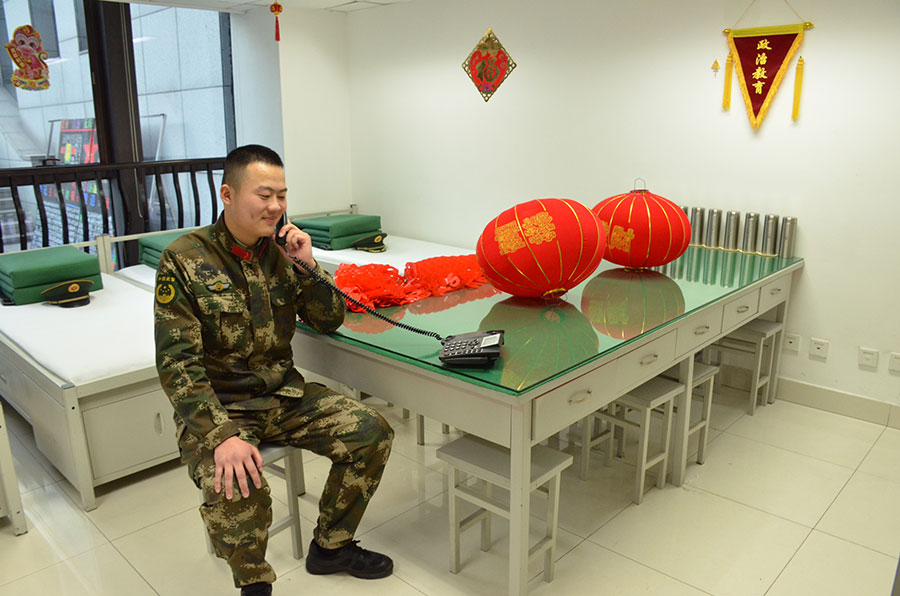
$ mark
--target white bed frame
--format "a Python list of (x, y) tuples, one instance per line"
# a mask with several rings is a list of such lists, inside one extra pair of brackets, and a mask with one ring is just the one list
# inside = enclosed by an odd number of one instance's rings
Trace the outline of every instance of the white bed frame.
[[(96, 508), (95, 487), (178, 457), (172, 407), (159, 382), (155, 363), (143, 368), (77, 385), (60, 378), (25, 352), (0, 329), (0, 395), (31, 424), (38, 448), (78, 491), (85, 511)], [(166, 231), (115, 237), (100, 235), (94, 241), (71, 244), (76, 247), (96, 246), (101, 272), (114, 275), (113, 251), (117, 243), (170, 232)], [(307, 217), (356, 211), (353, 204), (349, 209), (337, 210), (301, 215)], [(149, 292), (153, 289), (130, 279), (119, 277)]]

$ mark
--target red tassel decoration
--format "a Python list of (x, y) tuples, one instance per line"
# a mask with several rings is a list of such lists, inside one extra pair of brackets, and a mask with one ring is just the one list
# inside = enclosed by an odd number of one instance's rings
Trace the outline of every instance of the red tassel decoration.
[(283, 8), (277, 1), (270, 5), (270, 10), (275, 16), (275, 40), (280, 42), (280, 29), (278, 15), (282, 12)]

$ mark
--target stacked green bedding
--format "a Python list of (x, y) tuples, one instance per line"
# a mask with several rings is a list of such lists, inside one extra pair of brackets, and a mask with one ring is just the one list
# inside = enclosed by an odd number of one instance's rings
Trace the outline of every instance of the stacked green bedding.
[(44, 301), (41, 291), (65, 281), (85, 279), (93, 282), (92, 291), (103, 288), (98, 258), (70, 245), (51, 248), (4, 254), (0, 256), (0, 295), (7, 300), (11, 300), (18, 305), (34, 303)]
[(139, 262), (156, 269), (163, 250), (174, 240), (186, 232), (182, 230), (178, 230), (170, 233), (144, 237), (138, 240), (139, 246)]
[(331, 250), (338, 250), (349, 248), (358, 240), (377, 234), (383, 234), (380, 228), (380, 216), (355, 214), (344, 214), (302, 219), (296, 219), (291, 222), (310, 235), (313, 246)]

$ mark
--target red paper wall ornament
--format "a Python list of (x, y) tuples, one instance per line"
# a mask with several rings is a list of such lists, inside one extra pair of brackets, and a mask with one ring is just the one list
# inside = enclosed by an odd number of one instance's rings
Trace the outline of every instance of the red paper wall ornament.
[(503, 82), (512, 72), (516, 65), (492, 30), (489, 29), (463, 63), (462, 67), (481, 94), (486, 103)]
[(613, 263), (626, 267), (638, 269), (663, 265), (681, 256), (687, 248), (691, 237), (690, 223), (684, 212), (672, 201), (643, 189), (604, 199), (592, 209), (603, 225), (608, 237), (605, 258)]
[(615, 339), (628, 340), (683, 314), (685, 310), (685, 301), (681, 289), (677, 283), (667, 276), (657, 272), (621, 268), (604, 271), (588, 281), (582, 292), (581, 309), (596, 330)]
[(279, 16), (283, 10), (283, 7), (276, 1), (271, 4), (269, 8), (271, 12), (275, 15), (275, 41), (280, 41), (280, 35)]
[(479, 263), (486, 277), (500, 290), (518, 296), (547, 298), (561, 295), (587, 278), (596, 268), (602, 259), (606, 243), (606, 235), (599, 221), (588, 208), (574, 200), (555, 198), (548, 198), (522, 203), (503, 212), (486, 226), (477, 243), (476, 252)]
[(47, 64), (48, 54), (43, 47), (40, 33), (34, 29), (32, 25), (24, 25), (16, 28), (11, 39), (4, 46), (16, 67), (11, 78), (13, 86), (26, 90), (38, 91), (49, 88), (49, 69)]

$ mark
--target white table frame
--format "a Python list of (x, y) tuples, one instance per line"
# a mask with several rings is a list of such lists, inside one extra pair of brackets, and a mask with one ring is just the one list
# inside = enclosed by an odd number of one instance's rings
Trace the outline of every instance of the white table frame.
[[(793, 273), (802, 267), (802, 260), (692, 312), (672, 324), (647, 332), (615, 351), (516, 397), (384, 355), (369, 348), (298, 329), (292, 344), (297, 366), (375, 395), (510, 449), (511, 471), (508, 588), (509, 595), (526, 595), (528, 586), (529, 469), (532, 446), (576, 422), (668, 368), (678, 364), (681, 382), (691, 388), (693, 373), (693, 357), (700, 349), (760, 314), (772, 313), (785, 320)], [(683, 482), (687, 456), (687, 430), (690, 419), (690, 392), (679, 395), (672, 479), (677, 486)]]

